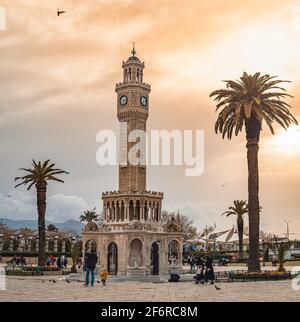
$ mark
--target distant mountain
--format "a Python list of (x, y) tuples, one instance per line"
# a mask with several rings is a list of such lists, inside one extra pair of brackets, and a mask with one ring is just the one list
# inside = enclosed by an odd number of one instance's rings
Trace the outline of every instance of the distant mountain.
[[(2, 221), (3, 223), (9, 227), (9, 228), (14, 229), (26, 228), (34, 230), (37, 229), (37, 220), (13, 220), (5, 218), (0, 218), (0, 222)], [(52, 224), (56, 226), (59, 230), (71, 231), (76, 233), (80, 233), (83, 227), (83, 223), (80, 222), (75, 220), (68, 220), (68, 221), (61, 223), (57, 223), (49, 221), (46, 221), (46, 226), (50, 224)]]

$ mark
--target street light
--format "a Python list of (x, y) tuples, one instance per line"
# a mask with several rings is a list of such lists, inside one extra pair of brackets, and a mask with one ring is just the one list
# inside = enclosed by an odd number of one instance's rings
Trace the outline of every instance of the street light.
[(283, 221), (286, 223), (287, 227), (287, 233), (286, 234), (288, 242), (289, 240), (290, 235), (289, 230), (289, 223), (292, 221)]

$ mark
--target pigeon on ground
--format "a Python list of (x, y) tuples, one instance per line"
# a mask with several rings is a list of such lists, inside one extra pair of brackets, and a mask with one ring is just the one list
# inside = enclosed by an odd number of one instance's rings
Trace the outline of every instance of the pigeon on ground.
[(70, 282), (67, 278), (66, 281), (67, 283), (71, 283), (71, 280)]
[(216, 290), (221, 290), (221, 288), (216, 285), (214, 285)]
[(52, 282), (55, 283), (56, 283), (56, 281), (52, 279)]

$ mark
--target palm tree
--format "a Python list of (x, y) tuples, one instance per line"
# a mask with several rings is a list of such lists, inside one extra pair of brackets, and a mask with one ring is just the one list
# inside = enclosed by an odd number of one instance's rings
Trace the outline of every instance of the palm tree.
[(236, 81), (229, 80), (225, 81), (227, 88), (214, 91), (210, 95), (217, 102), (216, 111), (221, 110), (215, 125), (215, 133), (221, 132), (223, 138), (231, 139), (233, 132), (237, 136), (245, 127), (247, 142), (248, 178), (249, 240), (249, 254), (248, 271), (253, 272), (260, 271), (259, 254), (259, 224), (260, 220), (259, 209), (259, 185), (258, 154), (260, 134), (264, 120), (274, 135), (273, 123), (279, 123), (282, 127), (286, 129), (293, 123), (298, 124), (297, 121), (289, 111), (290, 105), (283, 101), (286, 97), (292, 97), (286, 93), (284, 88), (277, 86), (277, 85), (288, 81), (275, 80), (276, 76), (264, 75), (258, 73), (251, 75), (244, 73), (242, 77)]
[(89, 210), (84, 212), (84, 214), (80, 216), (80, 220), (81, 222), (85, 222), (89, 223), (97, 220), (98, 219), (98, 215), (96, 213), (96, 208), (95, 208), (91, 211)]
[(27, 174), (21, 177), (16, 177), (14, 181), (22, 181), (14, 187), (16, 188), (22, 185), (28, 186), (27, 190), (29, 191), (33, 185), (35, 185), (37, 193), (38, 226), (39, 242), (39, 246), (38, 265), (43, 268), (45, 264), (45, 255), (46, 233), (45, 225), (46, 203), (46, 199), (47, 185), (48, 181), (56, 181), (64, 184), (64, 181), (56, 177), (56, 175), (63, 174), (68, 174), (68, 172), (55, 168), (55, 164), (50, 164), (50, 159), (44, 162), (32, 160), (32, 168), (22, 168), (19, 170), (25, 171)]
[(243, 257), (243, 242), (244, 226), (244, 222), (243, 215), (247, 214), (248, 212), (248, 206), (246, 201), (242, 200), (235, 200), (234, 202), (234, 206), (229, 207), (229, 210), (223, 213), (222, 216), (225, 215), (228, 217), (232, 215), (236, 215), (237, 217), (237, 224), (239, 240), (239, 258), (242, 259)]

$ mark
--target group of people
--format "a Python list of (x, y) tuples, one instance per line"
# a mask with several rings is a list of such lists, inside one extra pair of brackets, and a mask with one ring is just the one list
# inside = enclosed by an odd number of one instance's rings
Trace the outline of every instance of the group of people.
[(14, 267), (17, 266), (26, 267), (27, 265), (26, 258), (23, 256), (15, 256), (8, 262), (7, 263), (7, 264)]
[[(84, 269), (86, 273), (86, 278), (85, 285), (87, 288), (90, 284), (93, 288), (95, 281), (95, 272), (96, 266), (98, 259), (96, 252), (92, 249), (91, 252), (85, 254), (84, 263)], [(108, 277), (108, 272), (103, 268), (100, 273), (100, 279), (103, 286), (106, 286), (107, 281)], [(91, 277), (91, 282), (90, 279), (90, 275)]]
[(204, 257), (199, 257), (197, 261), (197, 272), (195, 276), (194, 275), (195, 283), (196, 284), (208, 284), (206, 283), (214, 284), (215, 277), (214, 273), (213, 262), (212, 256), (207, 255), (203, 258)]
[(47, 267), (56, 267), (60, 269), (66, 269), (68, 264), (68, 262), (67, 257), (63, 255), (59, 256), (56, 258), (52, 255), (51, 255), (47, 257), (46, 264)]

